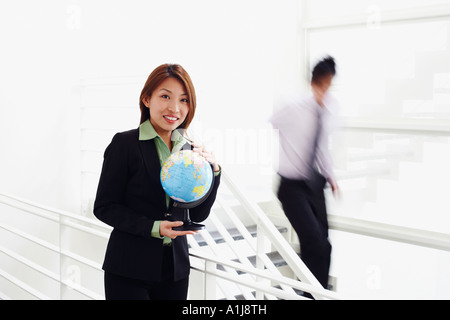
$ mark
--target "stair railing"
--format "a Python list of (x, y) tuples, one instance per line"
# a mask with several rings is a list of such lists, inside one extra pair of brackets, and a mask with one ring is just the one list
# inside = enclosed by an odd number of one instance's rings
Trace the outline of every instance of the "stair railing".
[[(205, 288), (204, 298), (209, 299), (217, 297), (209, 282), (221, 283), (216, 278), (231, 280), (238, 285), (241, 290), (240, 294), (246, 299), (274, 299), (286, 297), (293, 298), (303, 298), (294, 289), (301, 287), (303, 292), (309, 292), (316, 299), (338, 299), (336, 292), (325, 290), (292, 248), (277, 228), (257, 204), (251, 202), (244, 194), (231, 180), (224, 169), (222, 175), (223, 184), (220, 188), (225, 188), (231, 193), (231, 197), (226, 198), (223, 190), (218, 194), (213, 212), (209, 216), (208, 220), (221, 236), (220, 240), (225, 243), (218, 245), (209, 232), (209, 227), (199, 233), (208, 246), (200, 246), (196, 241), (197, 237), (189, 237), (189, 243), (191, 247), (191, 256), (203, 260), (203, 265), (194, 267), (194, 269), (205, 273)], [(283, 276), (268, 255), (271, 245), (277, 250), (294, 275), (290, 277)], [(256, 237), (252, 236), (247, 227), (242, 221), (244, 217), (241, 211), (239, 217), (235, 212), (232, 205), (240, 209), (244, 209), (246, 213), (257, 227)], [(230, 222), (227, 228), (224, 224), (225, 219), (231, 221), (231, 226), (239, 231), (242, 241), (236, 241), (229, 232)], [(257, 259), (253, 265), (248, 256), (253, 256)], [(245, 275), (239, 275), (238, 270), (245, 270)], [(255, 295), (251, 294), (248, 288), (256, 290)], [(228, 263), (219, 263), (218, 259), (223, 262), (225, 258)], [(222, 283), (220, 287), (222, 291), (226, 285)], [(222, 266), (220, 271), (214, 264)]]

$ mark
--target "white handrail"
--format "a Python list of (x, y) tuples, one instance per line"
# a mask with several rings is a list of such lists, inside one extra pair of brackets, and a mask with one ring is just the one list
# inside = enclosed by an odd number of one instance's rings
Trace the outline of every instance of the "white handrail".
[(371, 221), (348, 217), (338, 216), (329, 214), (328, 217), (329, 227), (336, 230), (384, 239), (426, 247), (446, 251), (450, 251), (450, 234), (441, 233), (433, 231), (421, 230), (419, 229)]
[(59, 274), (57, 274), (43, 267), (24, 257), (9, 249), (2, 246), (0, 246), (0, 251), (12, 258), (28, 266), (53, 280), (59, 281), (60, 279)]
[(446, 119), (393, 119), (385, 118), (381, 119), (365, 118), (359, 118), (345, 117), (340, 120), (340, 125), (342, 129), (360, 130), (378, 132), (395, 132), (400, 134), (441, 135), (450, 136), (450, 121)]
[(14, 227), (1, 223), (0, 224), (0, 228), (1, 228), (19, 236), (41, 246), (54, 252), (59, 253), (59, 246), (55, 245), (51, 243), (36, 237), (20, 230)]
[(37, 298), (41, 300), (51, 300), (51, 298), (25, 283), (19, 279), (8, 273), (0, 269), (0, 276), (6, 279), (10, 282), (18, 286), (23, 289), (30, 294)]
[(100, 221), (62, 210), (43, 205), (38, 203), (5, 193), (0, 193), (0, 203), (6, 204), (16, 208), (47, 219), (53, 221), (59, 221), (59, 217), (64, 217), (73, 219), (83, 223), (86, 223), (92, 226), (94, 226), (111, 232), (112, 228)]

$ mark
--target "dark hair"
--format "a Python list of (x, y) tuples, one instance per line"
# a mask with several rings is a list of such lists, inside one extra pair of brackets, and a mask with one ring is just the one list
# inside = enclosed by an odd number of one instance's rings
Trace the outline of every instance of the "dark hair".
[(188, 96), (189, 106), (189, 111), (184, 122), (178, 127), (181, 128), (187, 129), (194, 116), (196, 108), (196, 97), (195, 90), (189, 75), (183, 67), (177, 64), (163, 64), (156, 68), (149, 76), (141, 92), (139, 103), (140, 104), (141, 116), (140, 122), (141, 124), (145, 121), (150, 118), (149, 109), (144, 105), (143, 100), (146, 98), (150, 98), (154, 90), (166, 79), (171, 77), (180, 81), (184, 87)]
[(333, 57), (329, 56), (327, 56), (327, 57), (318, 62), (315, 66), (312, 72), (312, 77), (311, 82), (313, 83), (317, 83), (325, 76), (332, 75), (333, 77), (336, 73), (336, 69), (335, 68), (336, 64)]

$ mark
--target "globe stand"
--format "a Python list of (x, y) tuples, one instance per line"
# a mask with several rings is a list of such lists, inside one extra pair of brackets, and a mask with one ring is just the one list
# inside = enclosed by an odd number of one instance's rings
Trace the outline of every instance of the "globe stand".
[(189, 208), (184, 208), (183, 220), (183, 225), (179, 227), (176, 227), (172, 228), (173, 230), (180, 231), (196, 231), (201, 230), (205, 228), (205, 225), (196, 223), (191, 221), (189, 212)]

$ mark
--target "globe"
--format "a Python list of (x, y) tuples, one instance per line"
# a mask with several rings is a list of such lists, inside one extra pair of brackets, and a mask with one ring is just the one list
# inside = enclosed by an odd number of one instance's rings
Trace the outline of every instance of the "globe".
[(197, 153), (190, 150), (181, 150), (170, 155), (168, 159), (163, 164), (160, 175), (161, 184), (166, 193), (174, 200), (182, 204), (190, 204), (194, 206), (200, 203), (208, 194), (213, 183), (213, 171), (209, 162), (203, 157)]

